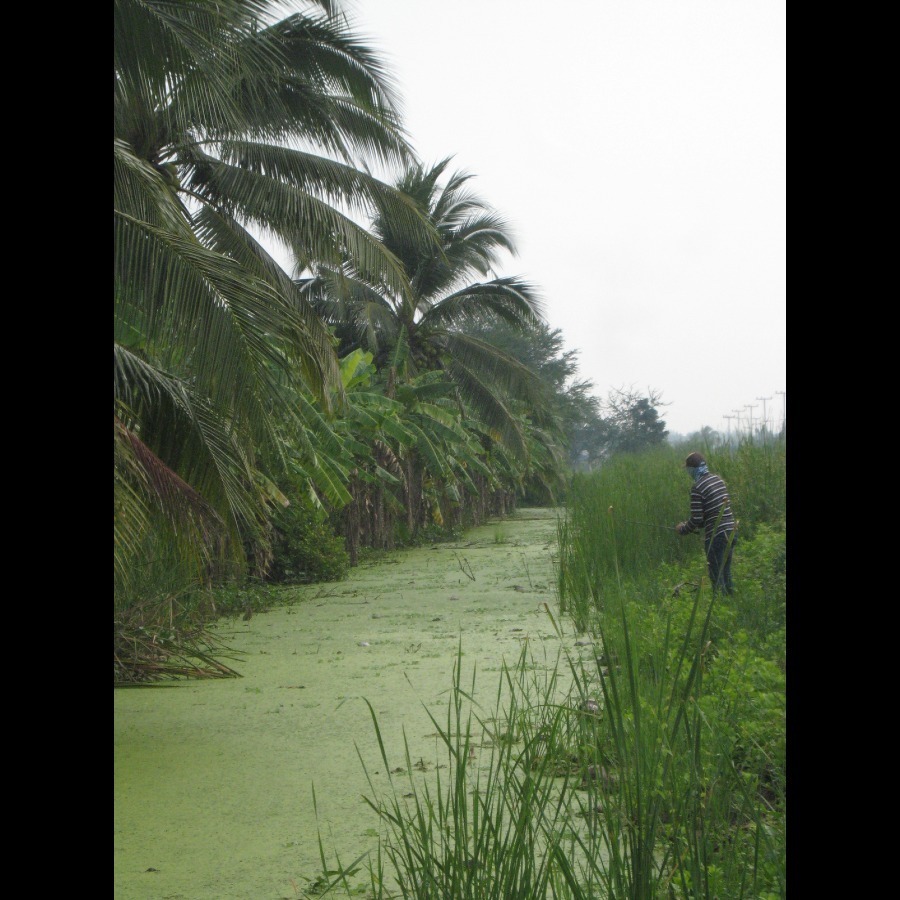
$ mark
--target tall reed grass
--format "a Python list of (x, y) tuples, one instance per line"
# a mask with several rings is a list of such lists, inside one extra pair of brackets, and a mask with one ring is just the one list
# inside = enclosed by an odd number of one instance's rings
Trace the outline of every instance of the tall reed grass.
[(643, 454), (617, 456), (604, 465), (601, 473), (579, 473), (574, 477), (569, 502), (558, 529), (559, 564), (557, 568), (559, 598), (562, 612), (570, 615), (579, 630), (587, 630), (594, 610), (602, 609), (610, 586), (617, 592), (623, 580), (644, 582), (653, 576), (661, 561), (681, 562), (689, 557), (691, 546), (673, 531), (675, 524), (687, 517), (688, 477), (679, 471), (679, 452), (666, 446)]

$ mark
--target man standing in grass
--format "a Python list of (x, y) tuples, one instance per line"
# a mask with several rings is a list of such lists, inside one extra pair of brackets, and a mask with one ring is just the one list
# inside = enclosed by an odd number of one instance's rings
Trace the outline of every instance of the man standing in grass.
[(676, 525), (675, 529), (678, 534), (685, 535), (704, 529), (704, 543), (709, 573), (714, 591), (721, 590), (726, 594), (731, 594), (733, 590), (731, 567), (734, 544), (736, 539), (736, 524), (731, 508), (727, 485), (720, 477), (709, 472), (705, 459), (700, 453), (695, 451), (688, 455), (685, 462), (685, 468), (693, 481), (690, 493), (690, 518)]

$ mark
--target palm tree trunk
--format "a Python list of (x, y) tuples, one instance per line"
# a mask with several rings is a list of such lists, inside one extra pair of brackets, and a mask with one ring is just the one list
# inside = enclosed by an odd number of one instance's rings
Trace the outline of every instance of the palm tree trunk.
[(421, 523), (422, 509), (422, 470), (416, 453), (411, 453), (408, 457), (406, 463), (407, 468), (406, 491), (407, 526), (411, 539), (418, 531)]
[(343, 514), (345, 544), (350, 558), (350, 565), (355, 567), (358, 563), (360, 540), (360, 500), (361, 486), (359, 480), (355, 476), (350, 479), (349, 491), (353, 499), (344, 509)]

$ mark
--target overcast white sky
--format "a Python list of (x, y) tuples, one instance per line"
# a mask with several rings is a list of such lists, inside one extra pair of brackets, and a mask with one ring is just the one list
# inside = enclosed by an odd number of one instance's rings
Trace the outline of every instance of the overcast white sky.
[(381, 53), (399, 86), (407, 131), (423, 162), (430, 165), (452, 154), (451, 167), (474, 174), (470, 186), (511, 223), (520, 250), (497, 274), (520, 275), (537, 284), (545, 297), (548, 324), (561, 330), (567, 349), (578, 350), (579, 377), (592, 380), (600, 397), (617, 388), (662, 394), (661, 415), (671, 433), (689, 434), (707, 425), (723, 433), (761, 424), (764, 404), (769, 424), (779, 428), (786, 403), (785, 0), (574, 0), (553, 4), (523, 0), (343, 0), (356, 34)]

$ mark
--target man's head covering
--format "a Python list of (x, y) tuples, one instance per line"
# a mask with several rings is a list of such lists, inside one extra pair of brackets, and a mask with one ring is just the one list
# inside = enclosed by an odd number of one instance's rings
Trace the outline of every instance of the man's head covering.
[(695, 451), (688, 455), (685, 461), (685, 467), (694, 468), (698, 467), (706, 462), (703, 456), (699, 452)]

